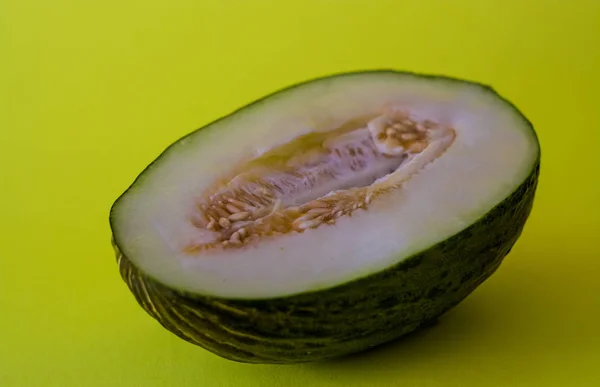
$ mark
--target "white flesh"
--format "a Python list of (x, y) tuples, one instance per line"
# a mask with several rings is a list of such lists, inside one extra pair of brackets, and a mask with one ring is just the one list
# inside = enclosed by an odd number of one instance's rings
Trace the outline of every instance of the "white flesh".
[[(457, 233), (480, 218), (514, 190), (530, 172), (539, 151), (536, 137), (522, 116), (507, 103), (487, 89), (472, 84), (392, 73), (376, 72), (335, 77), (299, 86), (240, 111), (176, 143), (146, 171), (114, 208), (113, 224), (119, 246), (130, 260), (146, 273), (167, 285), (191, 292), (234, 298), (269, 298), (325, 288), (382, 270)], [(380, 111), (388, 105), (405, 109), (413, 116), (436, 121), (455, 130), (456, 138), (448, 150), (405, 183), (401, 188), (379, 197), (371, 203), (367, 211), (357, 211), (350, 217), (339, 218), (334, 225), (324, 225), (304, 232), (266, 238), (256, 246), (241, 249), (209, 250), (191, 254), (181, 252), (187, 243), (207, 237), (188, 221), (198, 196), (233, 166), (308, 132), (331, 130), (352, 118)]]

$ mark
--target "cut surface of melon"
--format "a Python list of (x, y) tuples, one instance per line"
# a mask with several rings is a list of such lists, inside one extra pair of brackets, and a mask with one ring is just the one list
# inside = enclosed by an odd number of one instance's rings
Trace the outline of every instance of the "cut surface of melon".
[(451, 79), (387, 71), (374, 71), (333, 76), (308, 82), (280, 91), (206, 126), (171, 145), (114, 204), (110, 218), (115, 240), (129, 260), (152, 278), (180, 291), (232, 298), (273, 298), (331, 287), (378, 272), (448, 238), (477, 221), (513, 192), (531, 172), (539, 152), (538, 143), (529, 123), (515, 108), (486, 86)]

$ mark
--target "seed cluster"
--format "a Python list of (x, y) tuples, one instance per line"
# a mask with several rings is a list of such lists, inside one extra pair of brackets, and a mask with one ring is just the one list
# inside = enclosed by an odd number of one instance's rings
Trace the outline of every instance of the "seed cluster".
[(372, 121), (369, 125), (369, 129), (372, 137), (380, 152), (390, 155), (395, 155), (407, 152), (415, 154), (423, 151), (428, 145), (427, 131), (436, 125), (431, 121), (427, 120), (420, 122), (412, 119), (402, 112), (396, 112), (394, 116), (390, 117), (381, 117)]
[[(350, 215), (354, 210), (365, 209), (375, 196), (383, 190), (376, 192), (369, 187), (341, 191), (332, 195), (308, 202), (300, 206), (294, 206), (282, 209), (276, 203), (267, 211), (263, 208), (256, 211), (246, 211), (241, 208), (249, 209), (250, 205), (246, 203), (243, 207), (237, 199), (220, 200), (206, 208), (207, 212), (222, 213), (226, 211), (230, 212), (229, 216), (216, 219), (209, 215), (205, 225), (206, 229), (219, 232), (221, 236), (218, 242), (203, 247), (215, 247), (219, 244), (223, 247), (231, 247), (240, 245), (246, 242), (257, 240), (259, 236), (280, 235), (292, 232), (303, 232), (308, 229), (317, 227), (322, 224), (334, 224), (337, 218)], [(231, 206), (234, 202), (237, 206)]]
[(274, 199), (274, 194), (264, 188), (251, 193), (238, 189), (211, 196), (207, 203), (199, 205), (206, 221), (200, 226), (212, 231), (221, 231), (246, 222), (256, 220), (264, 216), (268, 213), (268, 207), (273, 205)]

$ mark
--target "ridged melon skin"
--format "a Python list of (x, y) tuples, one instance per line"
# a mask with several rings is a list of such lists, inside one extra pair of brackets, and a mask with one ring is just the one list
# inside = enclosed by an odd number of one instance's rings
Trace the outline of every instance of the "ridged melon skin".
[(168, 287), (145, 275), (121, 252), (113, 239), (121, 275), (139, 304), (164, 327), (184, 340), (202, 347), (221, 357), (238, 362), (284, 364), (320, 361), (358, 352), (408, 334), (437, 318), (458, 304), (495, 272), (520, 236), (533, 206), (540, 168), (539, 155), (531, 173), (513, 193), (473, 225), (450, 238), (379, 273), (328, 289), (281, 298), (260, 300), (232, 300), (199, 295), (186, 294)]

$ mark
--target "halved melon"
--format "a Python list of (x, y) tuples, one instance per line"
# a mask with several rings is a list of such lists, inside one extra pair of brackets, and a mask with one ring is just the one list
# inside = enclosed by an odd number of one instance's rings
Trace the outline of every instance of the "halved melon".
[(244, 362), (275, 363), (314, 361), (356, 352), (411, 332), (456, 305), (494, 272), (520, 235), (531, 210), (539, 172), (540, 146), (530, 122), (512, 105), (487, 86), (451, 78), (392, 71), (366, 71), (324, 77), (281, 90), (208, 125), (175, 142), (146, 169), (112, 207), (110, 220), (122, 274), (141, 306), (170, 331), (225, 358)]

